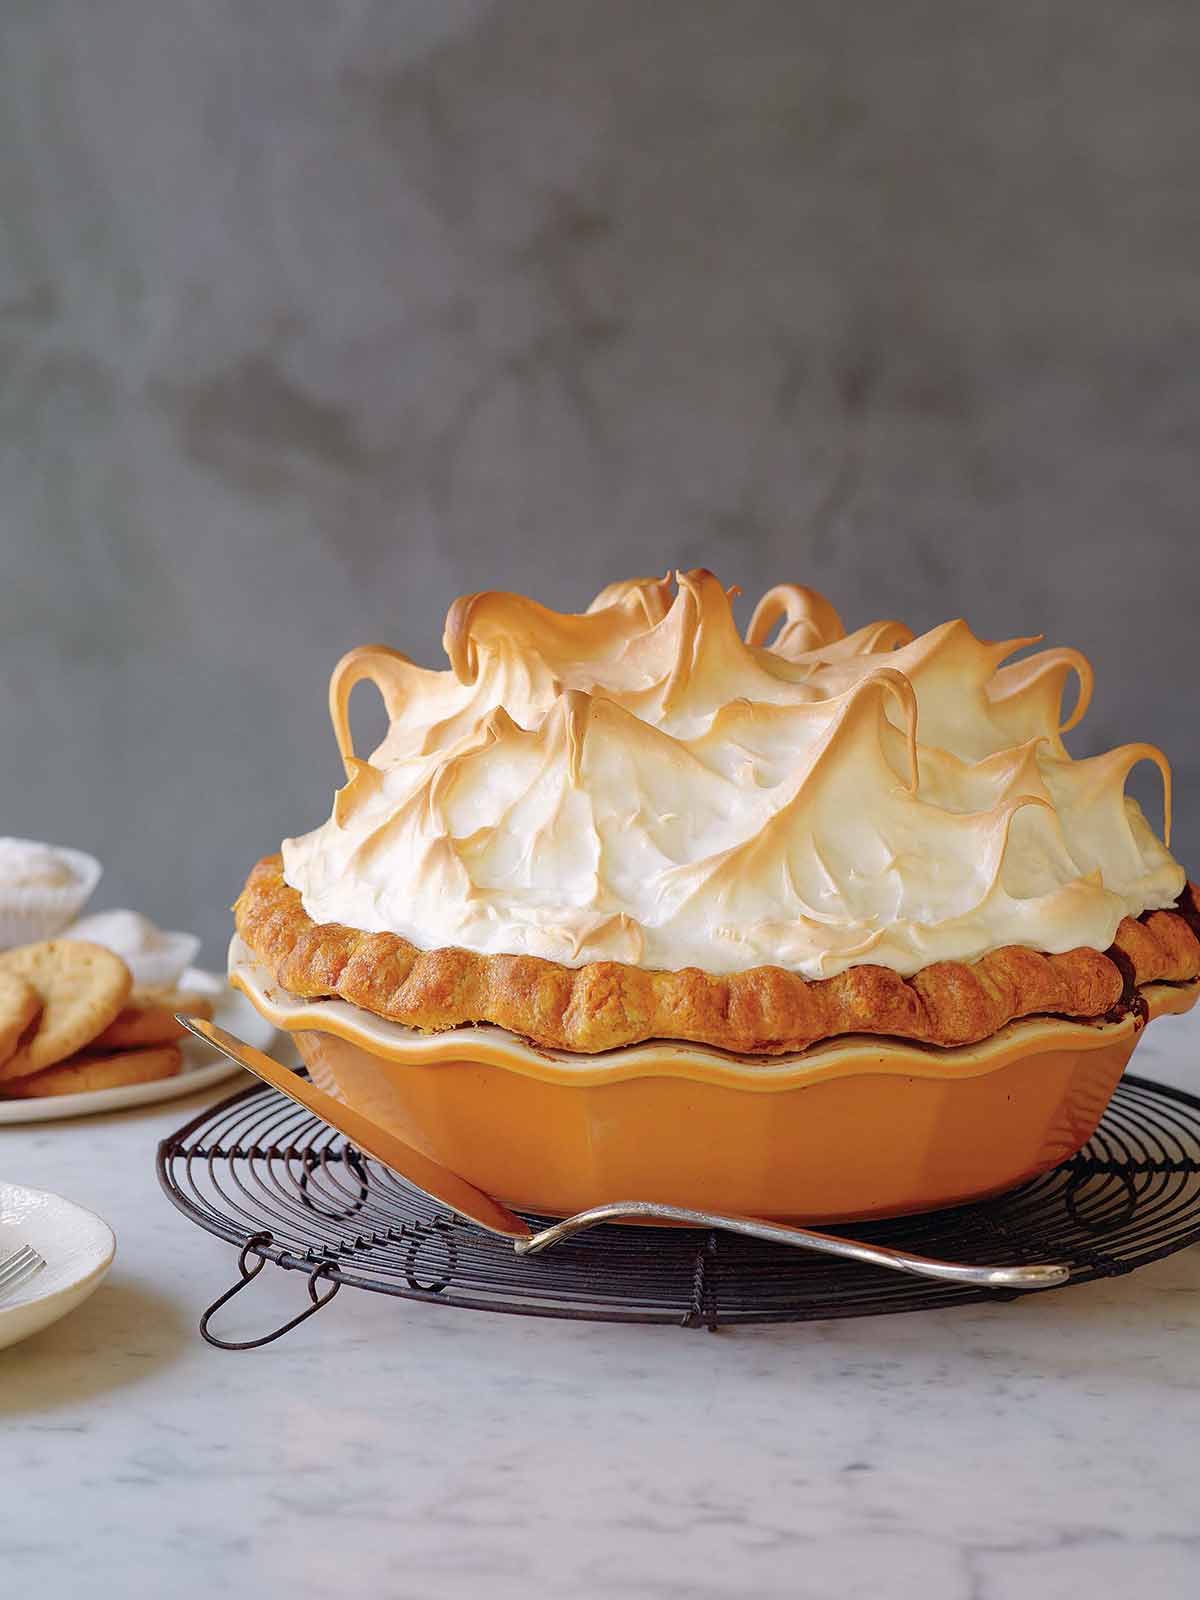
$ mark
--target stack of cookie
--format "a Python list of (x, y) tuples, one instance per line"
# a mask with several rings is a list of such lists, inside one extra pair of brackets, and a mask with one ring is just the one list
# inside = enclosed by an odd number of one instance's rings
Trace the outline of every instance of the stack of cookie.
[(211, 1002), (200, 996), (176, 990), (136, 988), (128, 965), (119, 955), (99, 944), (60, 937), (0, 951), (0, 1097), (23, 1098), (65, 1095), (167, 1078), (179, 1073), (182, 1059), (178, 1041), (185, 1032), (174, 1018), (177, 1010), (211, 1017)]

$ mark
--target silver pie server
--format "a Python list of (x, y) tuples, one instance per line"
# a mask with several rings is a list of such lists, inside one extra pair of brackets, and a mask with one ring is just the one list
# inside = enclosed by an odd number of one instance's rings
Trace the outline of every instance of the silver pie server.
[(536, 1232), (499, 1202), (353, 1109), (212, 1022), (180, 1015), (176, 1020), (197, 1037), (345, 1135), (360, 1150), (379, 1161), (415, 1187), (491, 1233), (511, 1240), (517, 1255), (535, 1255), (596, 1225), (613, 1222), (665, 1222), (726, 1231), (947, 1283), (994, 1289), (1039, 1289), (1063, 1284), (1071, 1274), (1068, 1266), (1050, 1263), (978, 1266), (936, 1260), (921, 1255), (812, 1230), (755, 1219), (644, 1201), (621, 1201), (593, 1207)]

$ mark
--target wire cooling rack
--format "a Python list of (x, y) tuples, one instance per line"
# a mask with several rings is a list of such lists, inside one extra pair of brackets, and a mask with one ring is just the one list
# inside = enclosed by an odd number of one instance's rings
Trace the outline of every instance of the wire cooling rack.
[[(267, 1086), (254, 1085), (196, 1116), (159, 1146), (157, 1168), (161, 1186), (185, 1216), (239, 1248), (239, 1280), (204, 1313), (200, 1332), (221, 1349), (248, 1349), (273, 1341), (319, 1310), (344, 1286), (445, 1305), (513, 1314), (620, 1322), (673, 1323), (687, 1328), (869, 1316), (1012, 1298), (1017, 1292), (952, 1287), (723, 1233), (673, 1228), (603, 1226), (535, 1257), (516, 1257), (509, 1243), (480, 1231), (355, 1149), (345, 1138)], [(1055, 1170), (999, 1198), (932, 1213), (834, 1229), (878, 1243), (975, 1264), (1050, 1261), (1070, 1263), (1073, 1284), (1124, 1274), (1200, 1240), (1200, 1098), (1129, 1075), (1122, 1080), (1097, 1133), (1083, 1151)], [(309, 1304), (291, 1321), (258, 1339), (231, 1343), (210, 1332), (209, 1320), (269, 1262), (308, 1275)]]

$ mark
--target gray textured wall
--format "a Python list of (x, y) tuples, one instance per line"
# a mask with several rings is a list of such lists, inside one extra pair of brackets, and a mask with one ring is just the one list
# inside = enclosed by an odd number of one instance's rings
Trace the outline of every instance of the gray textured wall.
[(445, 605), (462, 588), (516, 587), (571, 608), (612, 576), (702, 562), (749, 591), (786, 576), (825, 587), (850, 620), (899, 613), (919, 627), (961, 613), (984, 635), (1043, 629), (1095, 656), (1100, 694), (1076, 750), (1143, 736), (1166, 746), (1177, 766), (1180, 850), (1200, 865), (1200, 740), (1195, 715), (1200, 429), (1200, 14), (1193, 3), (995, 5), (652, 0), (321, 0), (0, 0), (0, 743), (0, 829), (91, 847), (109, 864), (99, 898), (202, 928), (217, 959), (231, 897), (254, 854), (325, 816), (338, 766), (323, 707), (326, 673), (345, 646), (378, 638), (432, 661)]

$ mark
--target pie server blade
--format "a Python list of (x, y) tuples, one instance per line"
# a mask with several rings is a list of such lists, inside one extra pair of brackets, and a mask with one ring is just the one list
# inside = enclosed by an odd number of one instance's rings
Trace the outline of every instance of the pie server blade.
[(294, 1072), (210, 1022), (179, 1014), (176, 1020), (186, 1029), (348, 1137), (364, 1153), (378, 1160), (411, 1184), (489, 1232), (512, 1240), (516, 1254), (533, 1255), (593, 1226), (613, 1222), (660, 1222), (722, 1230), (943, 1282), (986, 1288), (1042, 1289), (1066, 1283), (1071, 1271), (1067, 1265), (1048, 1263), (976, 1266), (939, 1260), (901, 1250), (783, 1224), (644, 1201), (620, 1201), (594, 1207), (535, 1232), (499, 1202)]
[(518, 1241), (531, 1238), (530, 1228), (503, 1205), (358, 1112), (329, 1095), (309, 1081), (207, 1020), (178, 1015), (176, 1020), (189, 1031), (345, 1135), (360, 1151), (378, 1160), (414, 1186), (490, 1232)]

